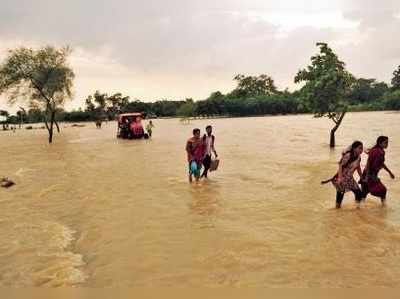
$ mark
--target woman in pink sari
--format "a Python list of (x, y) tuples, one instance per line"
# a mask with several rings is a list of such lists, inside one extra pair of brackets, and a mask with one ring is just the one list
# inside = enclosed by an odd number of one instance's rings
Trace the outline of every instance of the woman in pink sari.
[[(202, 138), (200, 138), (200, 129), (194, 129), (193, 132), (193, 137), (192, 137), (187, 141), (186, 146), (187, 157), (189, 166), (189, 181), (192, 182), (192, 176), (194, 175), (197, 182), (199, 180), (200, 176), (200, 171), (202, 166), (203, 160), (205, 153), (205, 145)], [(195, 163), (196, 172), (194, 173), (192, 169), (192, 163)]]
[(377, 140), (376, 144), (373, 148), (369, 150), (368, 155), (368, 159), (367, 164), (363, 172), (361, 180), (362, 190), (362, 197), (365, 199), (369, 192), (374, 196), (381, 198), (381, 201), (384, 206), (387, 192), (385, 185), (381, 181), (378, 176), (379, 171), (383, 168), (387, 171), (393, 180), (395, 176), (385, 164), (385, 150), (388, 146), (389, 139), (385, 136), (380, 136)]

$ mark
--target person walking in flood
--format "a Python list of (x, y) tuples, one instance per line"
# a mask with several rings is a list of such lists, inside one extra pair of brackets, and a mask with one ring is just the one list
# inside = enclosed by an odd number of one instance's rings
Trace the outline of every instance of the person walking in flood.
[(367, 164), (364, 170), (361, 178), (362, 194), (364, 200), (369, 193), (374, 196), (381, 198), (382, 205), (385, 205), (387, 190), (385, 186), (381, 181), (378, 176), (380, 170), (383, 169), (387, 171), (392, 179), (396, 179), (394, 175), (389, 168), (385, 165), (385, 151), (388, 147), (389, 142), (389, 138), (386, 136), (379, 136), (377, 139), (376, 145), (368, 151), (368, 159)]
[(146, 126), (146, 130), (150, 138), (152, 137), (152, 131), (154, 127), (154, 125), (152, 121), (150, 120), (148, 124)]
[(212, 127), (213, 126), (209, 125), (206, 128), (206, 134), (204, 134), (203, 138), (203, 142), (205, 146), (205, 156), (203, 160), (204, 169), (203, 173), (201, 177), (207, 178), (208, 176), (208, 172), (210, 168), (212, 159), (211, 155), (212, 155), (213, 152), (216, 158), (218, 157), (217, 153), (215, 149), (215, 137), (212, 133)]
[(203, 140), (200, 136), (201, 130), (197, 128), (193, 130), (193, 136), (187, 141), (186, 146), (187, 157), (189, 166), (189, 182), (192, 182), (194, 175), (197, 182), (200, 178), (200, 173), (205, 152), (205, 148)]
[(348, 150), (344, 152), (341, 159), (339, 163), (339, 168), (337, 173), (332, 179), (321, 182), (324, 184), (330, 182), (333, 184), (336, 189), (336, 207), (338, 210), (341, 206), (345, 193), (351, 191), (354, 193), (356, 202), (359, 204), (362, 198), (362, 194), (361, 190), (359, 186), (354, 178), (354, 173), (356, 170), (361, 178), (361, 174), (362, 175), (360, 163), (361, 163), (361, 155), (363, 152), (363, 144), (359, 141), (355, 141)]

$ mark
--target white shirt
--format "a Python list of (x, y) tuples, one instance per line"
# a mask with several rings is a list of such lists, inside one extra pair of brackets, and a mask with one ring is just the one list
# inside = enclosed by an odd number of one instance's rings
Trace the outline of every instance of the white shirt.
[(211, 155), (212, 147), (212, 142), (213, 138), (211, 134), (211, 136), (206, 135), (206, 141), (205, 139), (206, 145), (206, 153), (207, 155)]

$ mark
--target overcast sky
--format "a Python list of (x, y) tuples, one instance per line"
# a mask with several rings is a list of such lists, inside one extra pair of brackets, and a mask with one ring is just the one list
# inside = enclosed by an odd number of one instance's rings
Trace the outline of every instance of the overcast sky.
[[(315, 43), (319, 41), (328, 42), (346, 63), (349, 70), (356, 76), (371, 77), (389, 82), (393, 71), (400, 63), (400, 1), (384, 0), (329, 0), (282, 0), (278, 1), (264, 0), (157, 0), (84, 0), (0, 0), (0, 60), (4, 59), (5, 51), (16, 46), (70, 45), (74, 49), (70, 62), (76, 74), (74, 100), (67, 105), (68, 110), (82, 105), (85, 97), (97, 89), (110, 93), (119, 91), (134, 98), (150, 101), (160, 99), (181, 99), (192, 97), (197, 100), (206, 98), (212, 91), (226, 92), (232, 89), (234, 83), (231, 79), (238, 73), (253, 75), (264, 73), (273, 76), (279, 88), (296, 89), (293, 79), (299, 68), (305, 67), (316, 50)], [(6, 106), (4, 98), (0, 102), (0, 108), (12, 109)]]

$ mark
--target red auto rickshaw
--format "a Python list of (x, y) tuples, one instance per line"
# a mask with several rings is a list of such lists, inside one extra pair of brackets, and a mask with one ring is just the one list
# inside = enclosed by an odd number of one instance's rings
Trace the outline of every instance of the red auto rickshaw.
[(145, 113), (124, 113), (118, 115), (117, 118), (118, 125), (117, 130), (117, 138), (128, 139), (148, 139), (148, 134), (144, 130), (143, 126), (141, 122), (145, 117)]

